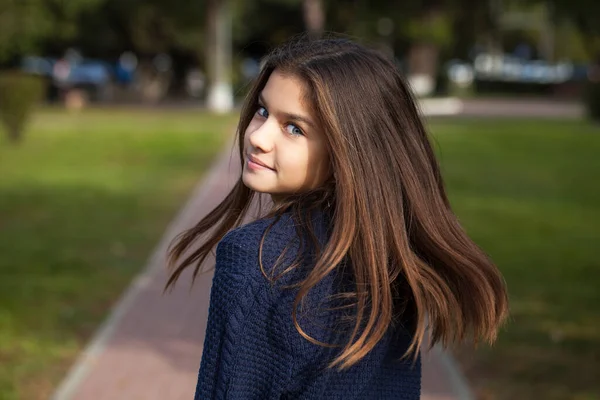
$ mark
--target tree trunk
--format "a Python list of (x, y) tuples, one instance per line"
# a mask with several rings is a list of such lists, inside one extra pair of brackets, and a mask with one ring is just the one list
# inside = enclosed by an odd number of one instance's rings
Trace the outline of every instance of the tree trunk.
[[(417, 96), (425, 96), (431, 94), (435, 88), (436, 81), (439, 65), (440, 48), (438, 44), (427, 40), (421, 40), (417, 39), (410, 48), (408, 54), (408, 68), (409, 74), (408, 78), (413, 90)], [(424, 26), (430, 26), (430, 19), (436, 18), (437, 8), (431, 8), (423, 13), (422, 19)]]
[(230, 111), (233, 107), (233, 97), (231, 83), (231, 18), (227, 0), (209, 0), (207, 4), (206, 37), (206, 55), (205, 59), (206, 65), (207, 91), (207, 107), (212, 111), (221, 113)]
[(318, 38), (322, 37), (324, 31), (325, 19), (325, 15), (322, 0), (303, 0), (303, 10), (305, 26), (308, 33), (312, 38)]

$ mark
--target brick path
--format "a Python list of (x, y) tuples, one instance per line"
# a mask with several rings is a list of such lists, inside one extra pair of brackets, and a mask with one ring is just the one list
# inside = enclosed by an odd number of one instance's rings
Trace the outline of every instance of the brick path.
[[(198, 186), (189, 201), (169, 227), (141, 275), (134, 281), (117, 306), (54, 394), (52, 400), (192, 400), (198, 371), (208, 311), (208, 304), (212, 274), (200, 275), (192, 289), (188, 286), (189, 274), (183, 276), (173, 292), (163, 295), (162, 290), (167, 277), (164, 266), (165, 252), (171, 238), (207, 213), (230, 190), (239, 170), (236, 156), (230, 157), (232, 146), (228, 145), (205, 180)], [(436, 350), (423, 356), (423, 400), (469, 400), (470, 396), (468, 389), (448, 356)]]

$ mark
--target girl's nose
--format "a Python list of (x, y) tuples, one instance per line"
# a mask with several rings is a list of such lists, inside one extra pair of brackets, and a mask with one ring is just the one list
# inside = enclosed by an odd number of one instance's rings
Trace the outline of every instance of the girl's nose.
[(249, 142), (254, 148), (258, 149), (262, 152), (268, 153), (273, 149), (274, 137), (275, 132), (277, 128), (276, 124), (272, 121), (267, 120), (260, 126), (255, 130), (250, 133), (249, 138)]

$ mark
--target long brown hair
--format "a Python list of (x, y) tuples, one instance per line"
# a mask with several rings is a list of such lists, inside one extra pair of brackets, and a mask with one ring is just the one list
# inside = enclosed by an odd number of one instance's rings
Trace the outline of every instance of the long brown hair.
[[(414, 338), (405, 355), (418, 353), (422, 347), (424, 335), (429, 327), (431, 345), (439, 342), (446, 346), (470, 336), (475, 340), (494, 341), (499, 327), (509, 312), (505, 283), (499, 271), (482, 250), (467, 236), (450, 207), (436, 158), (411, 93), (394, 63), (378, 52), (346, 39), (336, 38), (313, 40), (305, 36), (289, 42), (269, 54), (243, 105), (237, 131), (240, 155), (243, 161), (244, 134), (258, 107), (257, 99), (274, 69), (298, 78), (304, 83), (306, 99), (326, 138), (334, 177), (321, 188), (310, 193), (292, 196), (277, 204), (270, 215), (278, 215), (292, 207), (296, 218), (301, 218), (303, 207), (315, 207), (327, 203), (331, 204), (331, 234), (310, 273), (300, 286), (292, 312), (297, 330), (310, 341), (324, 345), (304, 333), (296, 319), (296, 307), (312, 288), (348, 258), (355, 285), (355, 325), (350, 339), (340, 354), (330, 365), (344, 369), (357, 363), (382, 339), (391, 324), (411, 308), (415, 315)], [(173, 285), (185, 268), (194, 264), (194, 278), (209, 253), (229, 230), (241, 224), (256, 193), (245, 186), (240, 177), (233, 189), (220, 204), (194, 227), (180, 235), (170, 252), (172, 271), (166, 288)], [(209, 232), (208, 236), (197, 250), (175, 264), (198, 238)]]

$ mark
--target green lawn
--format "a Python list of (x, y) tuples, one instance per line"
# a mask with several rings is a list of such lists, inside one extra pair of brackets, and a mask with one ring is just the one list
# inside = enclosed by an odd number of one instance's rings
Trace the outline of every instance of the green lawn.
[(508, 285), (511, 303), (511, 317), (494, 348), (483, 347), (477, 352), (461, 351), (458, 356), (469, 378), (475, 383), (478, 393), (482, 399), (600, 399), (600, 128), (583, 122), (512, 120), (466, 120), (430, 120), (453, 207), (473, 239), (486, 250), (504, 274)]
[(236, 121), (234, 116), (215, 117), (198, 111), (175, 112), (155, 111), (90, 111), (73, 115), (47, 109), (38, 113), (29, 128), (23, 143), (18, 146), (9, 146), (0, 127), (0, 397), (4, 400), (21, 399), (33, 400), (47, 398), (82, 348), (133, 277), (141, 268), (169, 222), (232, 132)]

